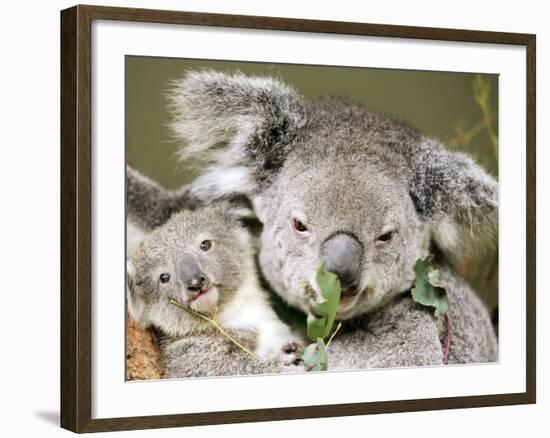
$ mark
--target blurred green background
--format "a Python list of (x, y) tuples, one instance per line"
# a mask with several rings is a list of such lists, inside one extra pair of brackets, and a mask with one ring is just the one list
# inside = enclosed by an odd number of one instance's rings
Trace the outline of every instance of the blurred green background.
[[(345, 67), (275, 64), (126, 56), (126, 150), (128, 164), (168, 188), (174, 188), (191, 181), (197, 175), (178, 164), (174, 155), (179, 145), (172, 141), (167, 124), (169, 120), (166, 97), (171, 81), (182, 77), (186, 70), (212, 69), (229, 72), (239, 70), (245, 74), (266, 75), (278, 78), (292, 85), (308, 100), (325, 95), (350, 96), (363, 102), (373, 109), (396, 116), (407, 121), (425, 134), (444, 140), (448, 148), (467, 152), (493, 175), (498, 178), (498, 76), (467, 73), (397, 70)], [(461, 270), (491, 310), (498, 304), (498, 246), (482, 254), (472, 255), (463, 261)]]

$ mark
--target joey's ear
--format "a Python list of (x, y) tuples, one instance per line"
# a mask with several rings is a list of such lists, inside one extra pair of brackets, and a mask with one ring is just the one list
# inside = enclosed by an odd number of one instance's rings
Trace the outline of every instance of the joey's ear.
[(498, 183), (468, 156), (462, 153), (450, 152), (444, 149), (435, 140), (425, 139), (417, 152), (413, 154), (411, 165), (410, 193), (418, 211), (423, 218), (432, 223), (433, 239), (441, 250), (452, 260), (459, 260), (466, 250), (478, 249), (495, 240), (498, 224)]
[(228, 204), (228, 207), (225, 213), (232, 220), (239, 222), (247, 222), (245, 221), (256, 219), (256, 216), (251, 208), (247, 206), (243, 205), (232, 204)]
[(138, 289), (136, 285), (136, 269), (131, 257), (128, 257), (126, 264), (126, 287), (127, 309), (128, 313), (133, 320), (141, 326), (143, 327), (147, 326), (147, 322), (145, 319), (145, 304), (142, 297), (139, 296)]
[(223, 212), (231, 221), (244, 227), (253, 235), (257, 235), (261, 232), (262, 226), (254, 211), (250, 202), (245, 198), (237, 198), (232, 200), (223, 202), (219, 205), (223, 210)]
[(184, 145), (180, 152), (181, 159), (198, 158), (207, 163), (207, 170), (194, 182), (194, 192), (200, 197), (207, 200), (225, 197), (235, 193), (252, 194), (258, 190), (260, 184), (280, 169), (306, 121), (305, 112), (301, 98), (293, 89), (279, 81), (269, 77), (246, 76), (242, 73), (226, 74), (213, 71), (189, 72), (183, 79), (176, 81), (169, 97), (173, 119), (171, 126), (177, 139), (183, 140)]
[(135, 298), (135, 267), (131, 258), (132, 257), (128, 257), (126, 261), (126, 279), (127, 295), (128, 299)]

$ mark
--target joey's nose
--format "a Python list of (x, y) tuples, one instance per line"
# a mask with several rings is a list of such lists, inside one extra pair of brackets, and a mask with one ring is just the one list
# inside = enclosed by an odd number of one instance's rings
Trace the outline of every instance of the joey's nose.
[(338, 233), (333, 235), (323, 242), (321, 249), (321, 259), (327, 262), (327, 271), (335, 273), (339, 278), (344, 295), (348, 290), (350, 294), (356, 291), (360, 280), (363, 254), (363, 246), (355, 237), (346, 233)]
[(192, 257), (186, 257), (179, 262), (178, 267), (178, 273), (179, 279), (186, 289), (193, 294), (197, 294), (209, 288), (210, 284), (209, 280), (205, 273), (203, 273), (198, 264)]

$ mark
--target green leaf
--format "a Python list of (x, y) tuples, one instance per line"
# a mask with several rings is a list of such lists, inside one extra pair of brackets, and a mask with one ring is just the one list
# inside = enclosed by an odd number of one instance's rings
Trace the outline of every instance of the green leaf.
[(440, 277), (439, 270), (437, 269), (433, 269), (432, 267), (432, 270), (427, 274), (430, 284), (437, 287), (440, 286)]
[(323, 339), (318, 338), (316, 343), (311, 344), (306, 347), (302, 356), (302, 360), (303, 360), (307, 371), (326, 371), (328, 368), (328, 353)]
[(440, 274), (439, 270), (433, 267), (432, 263), (433, 259), (433, 255), (428, 255), (426, 258), (417, 260), (415, 264), (414, 269), (416, 276), (415, 286), (412, 290), (412, 296), (414, 301), (426, 306), (430, 306), (436, 308), (434, 313), (440, 325), (442, 323), (442, 319), (448, 310), (448, 299), (446, 291), (440, 284)]
[(327, 321), (323, 338), (329, 336), (333, 326), (340, 303), (341, 291), (340, 281), (336, 275), (330, 272), (326, 271), (326, 262), (323, 262), (318, 271), (316, 280), (326, 301), (326, 311)]
[(307, 319), (307, 328), (308, 336), (313, 342), (320, 338), (326, 338), (330, 333), (335, 320), (340, 301), (341, 289), (338, 277), (334, 274), (326, 271), (326, 264), (324, 261), (317, 272), (316, 279), (317, 283), (321, 291), (324, 300), (313, 305)]
[[(324, 339), (330, 335), (340, 303), (341, 289), (338, 277), (334, 274), (326, 271), (326, 263), (323, 261), (316, 275), (316, 281), (321, 291), (322, 296), (324, 300), (317, 302), (311, 307), (307, 317), (307, 335), (314, 343), (307, 346), (302, 355), (302, 359), (308, 371), (325, 371), (328, 367), (328, 354)], [(315, 292), (311, 289), (311, 296), (315, 296)]]
[(322, 317), (324, 316), (326, 317), (329, 313), (329, 306), (327, 302), (328, 301), (322, 301), (324, 302), (316, 303), (310, 310), (310, 312), (314, 315), (318, 317)]
[(317, 317), (310, 312), (307, 317), (307, 333), (308, 337), (312, 340), (316, 340), (318, 338), (323, 338), (325, 329), (327, 322), (327, 317)]

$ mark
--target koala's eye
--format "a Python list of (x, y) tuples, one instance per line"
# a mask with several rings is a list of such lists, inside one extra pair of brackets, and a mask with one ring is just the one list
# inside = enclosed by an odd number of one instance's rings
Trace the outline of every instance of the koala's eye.
[(170, 274), (168, 273), (162, 273), (159, 278), (160, 282), (162, 283), (166, 283), (170, 281)]
[(296, 231), (300, 233), (304, 233), (308, 231), (308, 229), (306, 225), (305, 225), (299, 220), (295, 218), (294, 218), (292, 222), (293, 226)]
[(200, 245), (200, 249), (205, 252), (209, 250), (211, 248), (212, 244), (213, 243), (209, 240), (203, 240)]
[(393, 237), (395, 232), (393, 231), (389, 231), (379, 236), (376, 240), (377, 242), (382, 243), (386, 243), (392, 240)]

